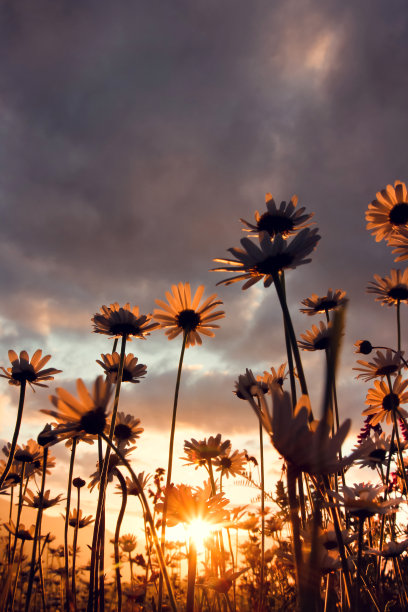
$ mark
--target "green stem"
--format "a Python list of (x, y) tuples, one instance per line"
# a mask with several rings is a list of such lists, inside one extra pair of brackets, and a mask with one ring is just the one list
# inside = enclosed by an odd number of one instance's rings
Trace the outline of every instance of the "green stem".
[(0, 478), (0, 491), (6, 479), (12, 465), (13, 461), (21, 424), (22, 420), (23, 411), (26, 385), (26, 380), (21, 380), (20, 393), (18, 410), (16, 423), (12, 441), (6, 466)]
[(119, 541), (120, 531), (126, 507), (127, 503), (127, 491), (126, 482), (122, 474), (118, 468), (114, 468), (114, 473), (119, 481), (122, 493), (122, 502), (117, 521), (115, 530), (114, 543), (115, 565), (117, 596), (118, 601), (117, 606), (117, 611), (121, 612), (122, 606), (122, 596), (121, 579), (120, 564)]
[(397, 317), (397, 342), (398, 352), (402, 351), (401, 350), (401, 330), (400, 311), (400, 301), (398, 298), (397, 303), (396, 309)]
[(39, 496), (40, 504), (38, 508), (35, 527), (35, 533), (32, 548), (32, 554), (31, 559), (29, 579), (26, 598), (25, 608), (25, 612), (28, 612), (30, 604), (32, 589), (33, 585), (37, 552), (37, 545), (40, 546), (39, 536), (41, 521), (43, 510), (43, 500), (47, 466), (48, 448), (43, 447), (43, 464), (41, 486), (40, 494)]
[[(183, 330), (183, 338), (178, 368), (175, 390), (174, 396), (172, 417), (169, 447), (168, 465), (166, 483), (165, 495), (163, 507), (161, 535), (161, 547), (164, 555), (165, 551), (165, 542), (166, 522), (168, 502), (167, 496), (167, 492), (171, 482), (172, 470), (173, 454), (176, 420), (179, 393), (183, 361), (188, 335), (188, 330)], [(158, 610), (161, 612), (162, 608), (163, 586), (163, 576), (160, 574), (159, 581)]]
[(138, 490), (138, 494), (145, 510), (145, 515), (150, 527), (152, 537), (154, 542), (159, 564), (160, 570), (164, 576), (164, 580), (167, 588), (171, 607), (173, 612), (177, 612), (177, 608), (171, 583), (167, 571), (163, 554), (157, 534), (153, 518), (143, 489), (136, 475), (127, 459), (115, 445), (113, 442), (111, 442), (105, 434), (101, 433), (100, 435), (111, 448), (119, 457), (130, 473), (133, 481)]

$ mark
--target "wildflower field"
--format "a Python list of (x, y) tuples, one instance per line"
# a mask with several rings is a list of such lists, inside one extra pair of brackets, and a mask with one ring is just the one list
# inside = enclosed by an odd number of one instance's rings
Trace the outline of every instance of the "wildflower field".
[[(0, 610), (124, 610), (250, 611), (283, 610), (333, 611), (338, 610), (390, 611), (408, 609), (408, 530), (406, 517), (408, 446), (408, 381), (400, 312), (408, 302), (408, 270), (393, 268), (385, 278), (375, 274), (366, 289), (377, 302), (395, 312), (395, 323), (386, 346), (379, 346), (369, 323), (355, 343), (354, 375), (366, 388), (366, 407), (356, 413), (354, 429), (361, 428), (350, 452), (343, 446), (352, 424), (341, 416), (342, 399), (335, 384), (349, 297), (341, 288), (329, 288), (325, 295), (310, 294), (298, 307), (312, 325), (307, 331), (294, 329), (285, 282), (286, 276), (305, 273), (320, 239), (312, 212), (299, 205), (296, 196), (277, 205), (271, 194), (266, 194), (266, 205), (251, 222), (241, 219), (246, 236), (227, 258), (216, 258), (215, 272), (223, 272), (222, 286), (242, 281), (244, 291), (261, 281), (283, 320), (277, 333), (286, 347), (286, 363), (264, 365), (264, 371), (237, 372), (230, 385), (237, 403), (244, 401), (260, 433), (256, 456), (232, 445), (227, 433), (211, 430), (205, 438), (185, 440), (183, 458), (173, 452), (179, 404), (183, 402), (183, 367), (186, 351), (212, 339), (225, 316), (223, 301), (200, 286), (193, 291), (188, 281), (173, 286), (148, 314), (128, 303), (103, 305), (91, 318), (94, 332), (106, 339), (106, 352), (96, 359), (101, 373), (90, 387), (79, 377), (75, 394), (58, 386), (58, 376), (65, 367), (38, 349), (31, 355), (10, 349), (8, 366), (3, 358), (0, 377), (14, 388), (16, 422), (13, 437), (2, 450), (0, 491), (9, 511), (1, 525)], [(148, 375), (148, 366), (139, 362), (137, 343), (162, 332), (180, 348), (173, 398), (169, 398), (168, 465), (153, 465), (150, 473), (138, 471), (138, 441), (145, 431), (137, 413), (121, 411), (121, 390), (126, 384), (137, 397), (139, 383)], [(408, 196), (405, 184), (397, 181), (378, 192), (366, 211), (367, 229), (378, 242), (385, 240), (398, 263), (408, 259)], [(32, 390), (44, 395), (44, 424), (36, 439), (22, 440), (20, 431)], [(323, 396), (318, 406), (311, 403), (304, 352), (322, 351)], [(47, 475), (60, 468), (52, 451), (64, 444), (70, 457), (64, 492), (47, 489)], [(105, 520), (112, 489), (122, 500), (111, 537)], [(271, 444), (277, 453), (280, 477), (271, 487), (265, 476), (270, 467), (265, 459)], [(62, 541), (58, 543), (47, 519), (48, 509), (59, 505)], [(232, 481), (246, 485), (247, 496), (238, 503), (231, 503), (226, 492)], [(78, 457), (92, 445), (96, 468), (77, 472)], [(126, 512), (137, 503), (139, 523), (131, 533), (122, 529)], [(80, 502), (86, 490), (93, 492), (94, 513), (86, 516)], [(183, 463), (184, 482), (174, 480), (174, 463)], [(192, 469), (202, 479), (199, 486), (191, 484)], [(175, 526), (180, 526), (177, 539), (168, 535)], [(357, 483), (360, 472), (370, 477)]]

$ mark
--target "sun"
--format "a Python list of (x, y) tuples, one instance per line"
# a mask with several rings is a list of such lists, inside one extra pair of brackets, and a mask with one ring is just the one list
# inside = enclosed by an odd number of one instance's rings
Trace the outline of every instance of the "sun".
[(169, 527), (166, 531), (166, 539), (173, 541), (184, 541), (188, 542), (190, 538), (192, 538), (198, 553), (204, 552), (206, 539), (211, 536), (215, 528), (214, 525), (209, 523), (202, 519), (197, 518), (188, 524), (179, 524), (173, 527)]

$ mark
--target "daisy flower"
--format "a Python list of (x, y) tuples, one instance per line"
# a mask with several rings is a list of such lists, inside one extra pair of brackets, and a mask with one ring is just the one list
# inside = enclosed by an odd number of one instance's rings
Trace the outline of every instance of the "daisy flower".
[(407, 302), (408, 298), (408, 268), (401, 272), (400, 270), (392, 269), (389, 277), (381, 277), (376, 274), (374, 275), (375, 281), (371, 281), (366, 290), (369, 293), (373, 293), (379, 295), (375, 299), (375, 301), (379, 301), (383, 305), (393, 306), (400, 302)]
[(24, 541), (30, 541), (34, 539), (35, 529), (35, 524), (31, 525), (27, 530), (23, 523), (20, 523), (18, 529), (12, 520), (9, 521), (11, 522), (3, 524), (4, 528), (15, 537)]
[(393, 412), (406, 417), (407, 413), (399, 406), (408, 402), (408, 394), (405, 390), (408, 384), (408, 380), (403, 381), (400, 374), (395, 379), (392, 386), (392, 390), (390, 390), (388, 384), (383, 381), (374, 380), (375, 388), (369, 389), (365, 403), (370, 406), (361, 413), (364, 415), (372, 415), (370, 422), (372, 426), (386, 419), (389, 424), (393, 423)]
[(403, 227), (399, 229), (398, 233), (397, 233), (389, 240), (388, 245), (392, 247), (397, 247), (391, 252), (399, 256), (395, 258), (395, 262), (403, 261), (408, 259), (408, 228)]
[(229, 479), (229, 476), (235, 477), (243, 474), (245, 470), (245, 466), (247, 462), (245, 455), (245, 453), (236, 450), (231, 454), (231, 448), (229, 448), (224, 456), (218, 457), (214, 460), (214, 466), (216, 466), (216, 471), (221, 472), (221, 476), (225, 476)]
[(269, 385), (274, 384), (279, 384), (282, 388), (284, 381), (288, 375), (288, 371), (286, 371), (286, 362), (279, 366), (277, 370), (273, 367), (270, 368), (270, 372), (264, 370), (263, 376), (261, 375), (257, 376), (258, 383), (262, 383), (267, 384), (269, 389)]
[(298, 345), (301, 349), (309, 351), (324, 350), (329, 348), (331, 339), (332, 327), (330, 322), (327, 326), (321, 321), (319, 325), (320, 328), (315, 325), (312, 325), (312, 330), (308, 330), (305, 334), (300, 334), (303, 339), (298, 341)]
[(4, 373), (0, 376), (8, 379), (9, 384), (20, 386), (23, 381), (27, 381), (33, 389), (33, 385), (41, 387), (48, 387), (42, 381), (54, 380), (54, 375), (63, 371), (52, 368), (43, 369), (51, 357), (49, 354), (42, 357), (42, 352), (39, 348), (33, 355), (30, 361), (28, 353), (24, 350), (20, 352), (20, 358), (14, 350), (9, 350), (8, 355), (12, 367), (5, 368), (1, 367)]
[(116, 419), (115, 423), (114, 436), (116, 440), (119, 444), (132, 444), (136, 442), (145, 428), (139, 427), (140, 423), (140, 419), (136, 418), (129, 414), (125, 415), (123, 412), (119, 412)]
[[(95, 521), (94, 520), (91, 515), (87, 516), (82, 516), (82, 510), (80, 509), (78, 513), (75, 507), (72, 512), (69, 513), (69, 517), (68, 522), (71, 527), (78, 527), (80, 530)], [(65, 515), (61, 515), (64, 517), (65, 519)]]
[[(138, 359), (131, 352), (124, 357), (122, 381), (123, 382), (139, 383), (141, 378), (145, 376), (147, 372), (147, 366), (143, 364), (138, 364)], [(120, 362), (120, 356), (116, 351), (112, 354), (101, 354), (102, 362), (100, 359), (95, 361), (103, 368), (110, 383), (115, 384), (117, 383), (117, 379)]]
[(265, 287), (269, 287), (273, 282), (273, 277), (285, 269), (294, 269), (311, 261), (307, 256), (314, 250), (320, 238), (316, 229), (305, 228), (297, 234), (290, 243), (279, 234), (272, 240), (267, 232), (260, 232), (259, 237), (260, 247), (247, 238), (241, 239), (242, 248), (232, 248), (228, 249), (237, 259), (215, 259), (214, 261), (227, 264), (227, 267), (214, 268), (213, 271), (233, 272), (239, 275), (232, 278), (219, 281), (217, 285), (223, 284), (228, 285), (243, 280), (247, 280), (241, 288), (245, 290), (262, 279)]
[(398, 373), (402, 366), (401, 353), (391, 351), (391, 349), (387, 349), (385, 353), (381, 351), (377, 351), (376, 356), (369, 362), (361, 360), (357, 360), (357, 363), (364, 367), (356, 367), (352, 369), (361, 373), (356, 376), (357, 379), (361, 378), (367, 382), (376, 378), (382, 378), (385, 376), (389, 376)]
[[(140, 473), (136, 475), (137, 479), (139, 483), (138, 487), (131, 478), (127, 477), (125, 479), (127, 491), (128, 495), (140, 496), (140, 489), (145, 490), (151, 479), (153, 475), (149, 474), (145, 476), (144, 472), (140, 472)], [(121, 486), (122, 485), (118, 485), (118, 489), (122, 492)]]
[(55, 406), (56, 410), (41, 409), (41, 412), (55, 418), (57, 422), (56, 429), (52, 432), (58, 435), (60, 439), (66, 439), (76, 437), (83, 440), (90, 436), (94, 436), (104, 431), (106, 425), (107, 415), (106, 411), (112, 392), (112, 388), (110, 384), (104, 381), (102, 376), (98, 376), (93, 387), (92, 394), (89, 393), (82, 379), (77, 379), (77, 387), (78, 399), (61, 387), (56, 389), (57, 396), (50, 396), (51, 403)]
[(131, 308), (128, 302), (121, 308), (116, 301), (108, 307), (104, 305), (100, 308), (100, 313), (96, 313), (92, 318), (94, 325), (94, 332), (97, 333), (105, 334), (111, 337), (126, 337), (126, 339), (131, 340), (131, 335), (144, 340), (146, 335), (150, 335), (150, 331), (159, 327), (158, 323), (150, 323), (151, 319), (151, 315), (140, 315), (138, 305)]
[(382, 550), (378, 550), (370, 548), (366, 549), (367, 553), (382, 556), (385, 558), (395, 558), (399, 556), (408, 549), (408, 539), (399, 542), (392, 540), (384, 544)]
[(202, 344), (200, 333), (213, 338), (214, 334), (211, 330), (220, 327), (213, 322), (226, 316), (224, 311), (219, 311), (213, 312), (216, 307), (222, 304), (222, 301), (218, 299), (216, 294), (209, 296), (200, 306), (199, 304), (204, 292), (204, 286), (200, 285), (196, 291), (192, 299), (191, 294), (190, 283), (181, 283), (172, 286), (172, 292), (166, 292), (167, 303), (161, 300), (155, 300), (161, 310), (157, 309), (153, 311), (153, 318), (159, 322), (156, 324), (165, 329), (169, 340), (171, 340), (183, 332), (187, 335), (186, 340), (186, 347)]
[(304, 214), (305, 207), (296, 208), (298, 202), (298, 198), (295, 194), (289, 202), (283, 201), (278, 208), (271, 194), (267, 192), (265, 199), (267, 210), (261, 215), (257, 210), (255, 213), (255, 225), (248, 222), (243, 219), (239, 220), (248, 227), (242, 229), (256, 236), (263, 231), (267, 232), (272, 238), (279, 234), (286, 238), (286, 237), (305, 227), (305, 223), (313, 216), (313, 213), (308, 214)]
[(185, 441), (184, 446), (184, 450), (186, 454), (185, 458), (191, 463), (197, 463), (197, 461), (205, 462), (208, 460), (226, 455), (231, 446), (231, 440), (221, 441), (221, 434), (217, 434), (215, 437), (211, 436), (200, 441), (193, 439), (190, 441)]
[(132, 534), (123, 534), (119, 539), (118, 541), (119, 545), (122, 549), (125, 552), (130, 553), (134, 551), (137, 545), (137, 537)]
[(260, 394), (264, 394), (268, 392), (269, 388), (268, 381), (264, 381), (262, 377), (260, 381), (258, 376), (256, 380), (252, 371), (246, 368), (246, 372), (244, 375), (240, 375), (235, 383), (235, 388), (234, 392), (239, 399), (245, 400), (249, 393), (252, 397), (256, 397)]
[(26, 493), (23, 497), (23, 500), (27, 506), (39, 509), (39, 508), (46, 509), (53, 506), (58, 504), (62, 499), (62, 494), (60, 494), (54, 498), (50, 498), (50, 490), (45, 491), (43, 497), (39, 492), (36, 494), (29, 489), (27, 489)]
[[(390, 450), (391, 440), (391, 436), (386, 436), (384, 432), (380, 434), (374, 431), (374, 436), (369, 439), (372, 441), (372, 448), (367, 450), (369, 451), (359, 458), (356, 462), (361, 468), (368, 467), (373, 469), (386, 464), (386, 459)], [(396, 451), (397, 447), (393, 445), (393, 450)]]
[(341, 495), (335, 491), (327, 491), (330, 495), (343, 505), (345, 510), (353, 516), (363, 519), (367, 518), (376, 514), (387, 514), (394, 511), (398, 506), (402, 498), (390, 499), (383, 501), (376, 499), (387, 488), (384, 486), (374, 486), (371, 484), (360, 483), (350, 487), (344, 485), (341, 487), (343, 495)]
[[(224, 507), (230, 502), (221, 493), (211, 496), (210, 490), (207, 487), (203, 488), (198, 487), (194, 489), (189, 486), (181, 484), (177, 486), (171, 484), (167, 489), (166, 494), (168, 503), (167, 510), (167, 525), (171, 527), (180, 523), (189, 524), (199, 519), (209, 523), (218, 524), (228, 519), (228, 513)], [(163, 504), (156, 504), (156, 510), (161, 511)]]
[(408, 221), (408, 207), (407, 190), (405, 184), (400, 181), (395, 181), (394, 186), (389, 185), (384, 189), (376, 193), (376, 199), (369, 204), (366, 212), (367, 230), (371, 230), (372, 235), (374, 235), (377, 242), (383, 239), (389, 240), (395, 236), (401, 228), (405, 228)]
[(306, 307), (300, 309), (301, 312), (311, 316), (322, 313), (328, 313), (328, 311), (338, 308), (340, 306), (344, 306), (348, 301), (346, 297), (346, 292), (342, 290), (338, 290), (334, 291), (330, 288), (325, 296), (320, 297), (316, 294), (312, 294), (312, 296), (301, 301), (301, 303)]

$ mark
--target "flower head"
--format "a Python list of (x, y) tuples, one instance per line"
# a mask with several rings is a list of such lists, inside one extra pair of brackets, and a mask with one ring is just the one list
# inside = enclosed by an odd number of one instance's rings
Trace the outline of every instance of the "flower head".
[(34, 508), (39, 508), (46, 509), (53, 506), (58, 504), (62, 498), (62, 494), (60, 494), (54, 498), (50, 498), (50, 490), (45, 491), (43, 497), (39, 492), (36, 494), (29, 489), (28, 488), (26, 493), (23, 497), (23, 501), (25, 501), (27, 506)]
[(267, 232), (272, 238), (279, 234), (286, 238), (288, 236), (306, 227), (306, 223), (313, 215), (314, 213), (304, 214), (305, 207), (296, 208), (298, 202), (298, 198), (295, 194), (288, 203), (283, 200), (278, 208), (271, 194), (267, 193), (265, 199), (267, 210), (261, 215), (257, 210), (255, 213), (256, 226), (242, 219), (240, 219), (243, 224), (247, 226), (244, 230), (256, 236), (261, 232)]
[[(211, 496), (210, 490), (206, 487), (202, 488), (198, 487), (194, 489), (190, 487), (182, 484), (177, 486), (171, 485), (166, 489), (167, 501), (167, 516), (166, 521), (168, 526), (174, 526), (180, 523), (189, 524), (198, 519), (204, 520), (209, 523), (219, 523), (228, 519), (228, 513), (224, 507), (230, 502), (221, 493)], [(162, 511), (163, 504), (156, 504), (157, 511)]]
[(307, 257), (314, 249), (320, 239), (316, 229), (305, 228), (297, 234), (290, 243), (279, 234), (272, 240), (267, 232), (260, 232), (259, 237), (260, 248), (247, 238), (241, 239), (242, 248), (230, 248), (229, 250), (237, 259), (215, 259), (214, 261), (227, 264), (227, 267), (214, 268), (213, 271), (219, 271), (237, 273), (238, 275), (232, 278), (219, 281), (216, 285), (223, 284), (228, 285), (243, 280), (247, 280), (241, 288), (245, 290), (262, 279), (265, 287), (269, 287), (274, 281), (273, 277), (285, 269), (294, 269), (299, 266), (311, 262)]
[(389, 241), (388, 245), (395, 248), (391, 253), (399, 255), (395, 258), (395, 262), (403, 261), (408, 259), (408, 228), (402, 227), (398, 231)]
[(81, 529), (92, 523), (94, 520), (91, 515), (87, 516), (82, 516), (82, 510), (80, 509), (78, 513), (76, 507), (69, 514), (68, 522), (71, 527), (76, 527), (77, 525), (79, 529)]
[(23, 381), (27, 382), (33, 389), (33, 385), (41, 387), (48, 387), (41, 381), (46, 381), (53, 380), (55, 374), (63, 372), (54, 368), (49, 368), (43, 369), (51, 357), (50, 355), (42, 356), (42, 352), (39, 348), (33, 355), (30, 361), (28, 353), (24, 350), (20, 352), (20, 358), (14, 350), (9, 350), (8, 354), (12, 367), (7, 368), (1, 367), (4, 373), (0, 376), (9, 379), (9, 384), (20, 386)]
[(119, 545), (123, 551), (129, 553), (134, 551), (137, 545), (137, 541), (136, 537), (132, 534), (124, 534), (118, 539)]
[(235, 383), (235, 388), (234, 392), (239, 399), (246, 399), (247, 394), (249, 394), (254, 397), (255, 397), (262, 393), (267, 393), (269, 389), (268, 382), (263, 379), (264, 378), (258, 376), (256, 380), (252, 371), (246, 368), (246, 373), (243, 375), (239, 375), (238, 379)]
[(320, 297), (316, 294), (312, 294), (312, 296), (301, 301), (301, 303), (306, 307), (300, 309), (301, 312), (311, 316), (316, 314), (327, 313), (331, 310), (338, 308), (339, 306), (343, 306), (347, 303), (346, 292), (342, 290), (335, 290), (329, 289), (325, 296)]
[(390, 376), (398, 373), (402, 366), (402, 362), (401, 357), (403, 353), (390, 351), (392, 350), (387, 348), (386, 353), (377, 350), (376, 355), (370, 363), (362, 360), (357, 360), (357, 363), (364, 367), (356, 368), (352, 368), (354, 370), (362, 372), (355, 377), (360, 378), (366, 381), (372, 380), (376, 378), (382, 378), (385, 376)]
[(399, 231), (407, 226), (408, 218), (408, 207), (407, 188), (403, 182), (396, 180), (393, 186), (388, 184), (386, 188), (376, 193), (376, 199), (370, 203), (366, 212), (367, 228), (374, 235), (377, 242), (383, 239), (389, 240), (394, 238)]
[(78, 438), (82, 440), (89, 441), (89, 436), (93, 437), (105, 430), (107, 415), (106, 411), (112, 392), (112, 387), (109, 382), (104, 381), (102, 376), (98, 376), (94, 384), (92, 394), (89, 393), (82, 379), (77, 379), (77, 385), (78, 399), (61, 387), (56, 389), (57, 396), (50, 396), (51, 403), (56, 407), (56, 410), (41, 409), (42, 412), (55, 418), (57, 422), (57, 426), (53, 433), (58, 435), (62, 439)]
[(204, 286), (200, 285), (192, 299), (191, 294), (190, 283), (181, 283), (172, 286), (172, 292), (166, 292), (167, 303), (161, 300), (156, 300), (156, 303), (162, 310), (156, 309), (153, 313), (153, 317), (158, 321), (158, 325), (166, 330), (165, 332), (169, 340), (173, 339), (181, 333), (186, 333), (186, 347), (202, 344), (200, 333), (210, 337), (215, 336), (212, 330), (220, 327), (213, 322), (224, 317), (225, 315), (224, 311), (212, 311), (222, 303), (214, 293), (200, 305), (199, 304), (204, 292)]
[[(140, 496), (140, 490), (144, 491), (152, 477), (152, 475), (148, 474), (145, 476), (144, 472), (140, 472), (140, 473), (136, 475), (139, 486), (131, 479), (127, 476), (125, 480), (128, 495)], [(119, 484), (118, 487), (121, 492), (121, 487)]]
[(268, 385), (268, 391), (271, 384), (279, 384), (282, 388), (284, 381), (288, 375), (288, 371), (286, 371), (286, 362), (279, 366), (277, 370), (273, 367), (270, 368), (270, 372), (264, 370), (263, 376), (261, 375), (257, 376), (257, 380), (259, 383)]
[(11, 519), (10, 522), (4, 525), (5, 529), (10, 533), (15, 536), (15, 537), (24, 541), (30, 541), (34, 539), (35, 529), (35, 525), (31, 525), (27, 530), (23, 523), (20, 523), (18, 529)]
[(303, 338), (303, 340), (298, 341), (298, 345), (301, 349), (309, 351), (324, 350), (329, 348), (330, 346), (332, 330), (332, 326), (329, 322), (327, 326), (321, 321), (319, 325), (320, 328), (315, 325), (312, 325), (312, 330), (308, 330), (305, 334), (301, 334), (301, 338)]
[(97, 333), (105, 334), (111, 337), (125, 337), (130, 341), (132, 336), (142, 339), (159, 326), (157, 323), (150, 323), (151, 319), (151, 315), (140, 315), (138, 305), (131, 308), (128, 302), (121, 308), (116, 301), (108, 307), (104, 305), (100, 308), (100, 313), (96, 313), (92, 318), (94, 325), (94, 332)]
[[(372, 442), (372, 447), (368, 449), (368, 452), (361, 456), (356, 462), (361, 468), (368, 467), (372, 469), (375, 469), (380, 466), (386, 464), (386, 460), (390, 450), (391, 444), (391, 436), (386, 436), (384, 432), (380, 434), (374, 432), (373, 438), (370, 438)], [(397, 449), (395, 445), (393, 445), (393, 450), (396, 451)]]
[(356, 346), (355, 353), (359, 353), (367, 355), (371, 353), (373, 349), (372, 343), (367, 340), (359, 340), (354, 343), (355, 348)]
[(381, 277), (376, 274), (374, 275), (375, 281), (371, 281), (367, 288), (367, 292), (377, 294), (375, 301), (381, 302), (381, 305), (393, 306), (400, 302), (408, 303), (408, 268), (402, 272), (396, 269), (392, 269), (389, 277)]
[(387, 514), (395, 510), (399, 505), (401, 498), (384, 501), (378, 500), (378, 496), (385, 490), (386, 486), (375, 486), (371, 484), (360, 483), (350, 487), (343, 485), (342, 490), (343, 496), (333, 490), (329, 492), (331, 496), (344, 505), (345, 510), (354, 516), (364, 519), (375, 514)]
[(145, 428), (140, 427), (140, 419), (132, 416), (132, 415), (119, 412), (117, 415), (115, 423), (114, 436), (118, 444), (134, 444)]
[[(122, 381), (123, 382), (139, 383), (141, 378), (145, 376), (147, 372), (147, 366), (143, 364), (138, 364), (138, 359), (131, 352), (124, 357)], [(115, 384), (116, 385), (120, 362), (120, 356), (116, 351), (112, 354), (101, 354), (102, 362), (100, 359), (95, 361), (103, 368), (110, 383)]]
[(184, 450), (186, 454), (185, 458), (189, 463), (203, 465), (209, 460), (224, 456), (230, 448), (231, 444), (230, 440), (221, 441), (221, 434), (217, 434), (215, 437), (211, 436), (200, 441), (193, 439), (190, 441), (185, 441), (184, 446)]
[(220, 457), (217, 457), (214, 461), (214, 466), (216, 466), (216, 471), (221, 472), (221, 475), (229, 478), (229, 476), (235, 477), (244, 474), (245, 468), (247, 461), (244, 452), (240, 452), (237, 450), (231, 453), (231, 447), (229, 447), (226, 453)]
[(407, 416), (407, 413), (402, 409), (400, 405), (408, 402), (408, 394), (405, 390), (408, 385), (408, 380), (403, 381), (401, 375), (398, 375), (393, 382), (392, 389), (389, 388), (388, 384), (383, 381), (374, 380), (375, 388), (369, 389), (365, 403), (370, 406), (361, 413), (364, 415), (372, 415), (370, 422), (373, 426), (385, 419), (387, 423), (393, 423), (393, 414)]

